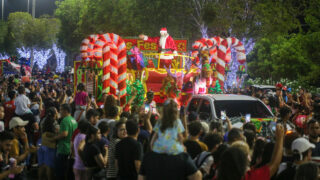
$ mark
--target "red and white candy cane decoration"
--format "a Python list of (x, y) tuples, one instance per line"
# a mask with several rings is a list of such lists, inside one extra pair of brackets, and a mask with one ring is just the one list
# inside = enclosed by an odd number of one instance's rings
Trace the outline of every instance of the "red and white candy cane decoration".
[(222, 90), (224, 86), (224, 83), (225, 67), (226, 61), (227, 51), (229, 48), (233, 48), (236, 50), (237, 56), (237, 60), (240, 64), (244, 64), (244, 63), (246, 60), (245, 50), (244, 46), (241, 41), (240, 42), (237, 38), (231, 37), (232, 38), (227, 38), (222, 41), (219, 47), (218, 52), (218, 57), (216, 67), (217, 72), (217, 76), (219, 80), (220, 85)]
[(82, 41), (84, 46), (85, 47), (81, 47), (82, 54), (82, 58), (86, 59), (94, 57), (95, 60), (99, 60), (103, 59), (103, 75), (102, 79), (103, 83), (103, 92), (109, 93), (113, 95), (117, 98), (118, 92), (119, 90), (120, 100), (121, 106), (126, 103), (126, 46), (124, 41), (119, 35), (111, 33), (107, 33), (100, 35), (91, 35), (92, 39), (95, 40), (93, 46), (92, 53), (88, 52), (89, 51), (85, 52), (85, 50), (90, 50), (90, 39), (88, 38)]
[(86, 63), (92, 59), (93, 59), (94, 51), (94, 46), (96, 39), (97, 41), (98, 35), (94, 34), (92, 35), (91, 35), (86, 38), (82, 41), (80, 49), (81, 53), (81, 56), (84, 62), (85, 63)]
[(126, 81), (125, 83), (126, 77), (126, 46), (124, 40), (118, 35), (111, 33), (105, 33), (107, 34), (100, 35), (98, 39), (95, 44), (97, 49), (98, 49), (95, 54), (96, 58), (100, 58), (103, 57), (103, 90), (108, 93), (108, 89), (111, 95), (117, 96), (117, 90), (119, 90), (120, 100), (121, 105), (124, 105), (126, 102)]
[(241, 41), (234, 37), (230, 38), (223, 39), (223, 38), (216, 36), (218, 37), (214, 37), (207, 39), (203, 38), (195, 42), (192, 47), (198, 50), (192, 52), (192, 56), (195, 56), (199, 54), (197, 52), (202, 49), (209, 49), (209, 53), (211, 57), (211, 63), (215, 63), (214, 62), (215, 59), (217, 64), (216, 63), (217, 76), (222, 89), (223, 89), (224, 85), (225, 66), (231, 59), (231, 48), (235, 48), (235, 49), (237, 53), (237, 61), (241, 64), (243, 64), (246, 60), (245, 49)]

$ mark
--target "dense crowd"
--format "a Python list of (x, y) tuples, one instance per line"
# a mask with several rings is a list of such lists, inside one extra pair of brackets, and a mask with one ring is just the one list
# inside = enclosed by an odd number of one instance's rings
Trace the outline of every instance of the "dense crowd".
[(228, 117), (226, 121), (217, 119), (210, 122), (202, 121), (196, 112), (187, 113), (172, 99), (168, 99), (159, 107), (153, 100), (154, 92), (147, 92), (145, 103), (141, 106), (133, 104), (134, 94), (123, 108), (119, 106), (119, 101), (113, 95), (103, 94), (101, 99), (97, 102), (80, 82), (74, 90), (72, 84), (65, 79), (55, 80), (51, 76), (24, 82), (17, 76), (2, 77), (0, 84), (0, 179), (27, 179), (27, 174), (32, 168), (36, 168), (38, 173), (37, 179), (74, 179), (78, 180), (129, 179), (206, 179), (229, 180), (274, 179), (317, 180), (319, 175), (318, 162), (320, 158), (320, 117), (320, 95), (310, 93), (305, 89), (301, 88), (298, 94), (294, 94), (282, 86), (277, 86), (275, 94), (262, 90), (246, 89), (232, 91), (236, 94), (246, 94), (261, 99), (274, 113), (278, 118), (274, 137), (263, 137), (258, 133), (254, 124), (250, 122), (246, 123), (240, 128), (233, 127)]

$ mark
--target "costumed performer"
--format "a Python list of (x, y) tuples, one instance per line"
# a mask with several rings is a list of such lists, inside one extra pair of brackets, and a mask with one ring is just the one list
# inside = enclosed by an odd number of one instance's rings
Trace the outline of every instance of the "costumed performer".
[(173, 54), (171, 55), (160, 55), (160, 65), (157, 65), (161, 68), (167, 67), (167, 68), (171, 65), (173, 58), (174, 60), (174, 55), (177, 55), (177, 48), (175, 43), (173, 39), (168, 33), (166, 28), (161, 28), (160, 33), (160, 37), (149, 37), (143, 34), (139, 35), (139, 38), (145, 41), (149, 42), (153, 42), (158, 44), (158, 47), (159, 53), (164, 54)]

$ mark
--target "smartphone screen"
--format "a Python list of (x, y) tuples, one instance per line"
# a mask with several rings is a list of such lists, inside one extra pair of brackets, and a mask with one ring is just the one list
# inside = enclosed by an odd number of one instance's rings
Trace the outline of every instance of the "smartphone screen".
[(245, 119), (246, 123), (250, 122), (251, 120), (251, 114), (246, 114)]
[(150, 107), (149, 105), (145, 105), (145, 110), (146, 114), (148, 111), (149, 113)]
[(221, 112), (221, 118), (222, 120), (226, 120), (226, 111), (224, 110), (222, 111)]

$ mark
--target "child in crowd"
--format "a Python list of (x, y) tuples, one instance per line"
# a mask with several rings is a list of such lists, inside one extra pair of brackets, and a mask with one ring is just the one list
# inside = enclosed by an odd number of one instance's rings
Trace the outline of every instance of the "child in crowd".
[(154, 130), (155, 133), (151, 141), (151, 146), (153, 151), (159, 153), (163, 153), (175, 155), (184, 152), (184, 146), (182, 145), (183, 141), (183, 136), (182, 134), (185, 130), (182, 123), (181, 122), (179, 118), (178, 120), (178, 111), (177, 104), (173, 99), (169, 99), (167, 100), (166, 100), (163, 106), (162, 119), (155, 125)]

